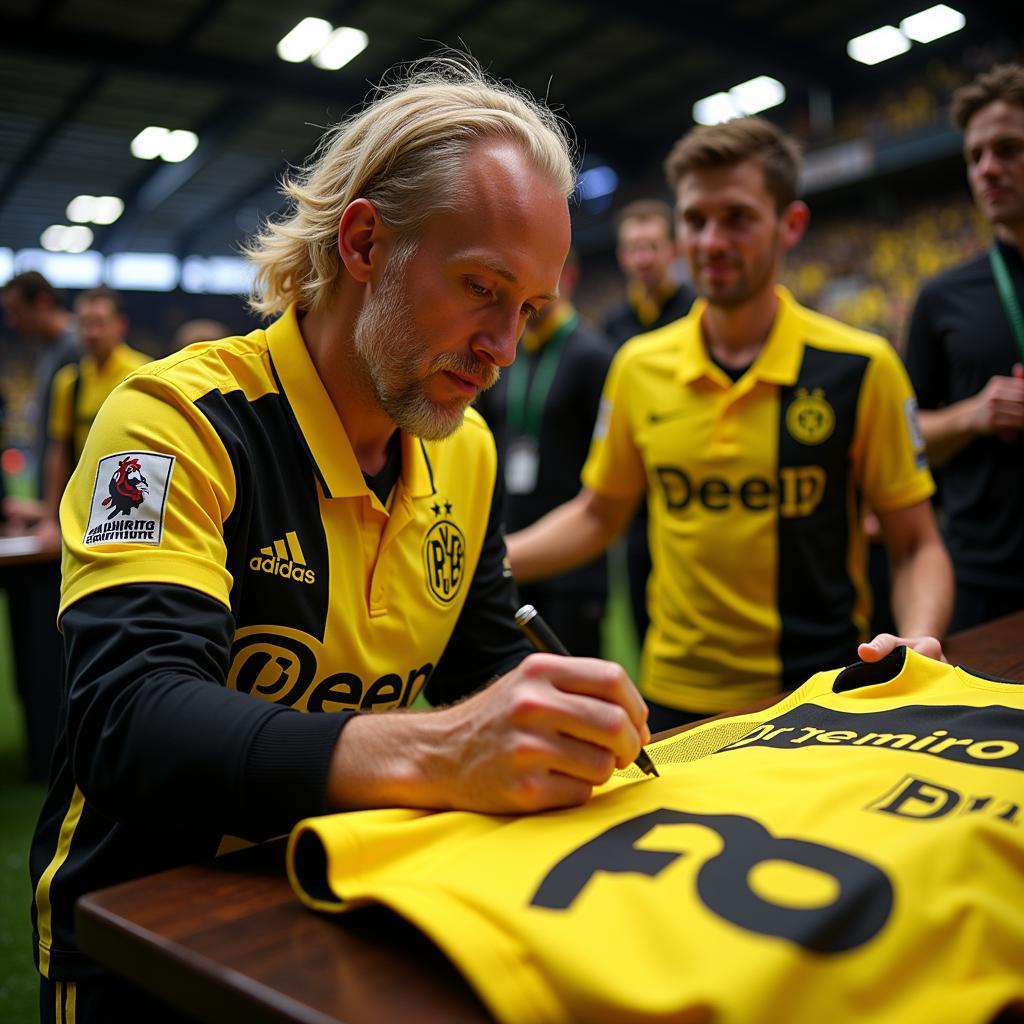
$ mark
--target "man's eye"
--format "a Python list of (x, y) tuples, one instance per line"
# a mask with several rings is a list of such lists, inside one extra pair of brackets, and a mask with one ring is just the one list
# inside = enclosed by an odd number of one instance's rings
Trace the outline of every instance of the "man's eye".
[(521, 309), (521, 315), (530, 320), (536, 318), (540, 311), (535, 307), (528, 303), (524, 303)]
[(474, 295), (481, 297), (485, 297), (489, 296), (490, 292), (488, 288), (471, 279), (467, 279), (467, 286)]

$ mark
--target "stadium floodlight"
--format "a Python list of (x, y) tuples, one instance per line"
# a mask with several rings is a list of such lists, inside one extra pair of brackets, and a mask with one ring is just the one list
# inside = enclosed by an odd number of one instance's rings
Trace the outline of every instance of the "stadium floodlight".
[(105, 283), (111, 287), (124, 290), (170, 291), (177, 287), (179, 280), (179, 261), (174, 255), (167, 253), (143, 253), (119, 252), (108, 257), (105, 266)]
[(188, 130), (179, 129), (169, 132), (160, 153), (161, 158), (167, 162), (181, 162), (188, 158), (198, 146), (198, 135)]
[(43, 248), (51, 252), (58, 252), (81, 253), (88, 249), (93, 240), (93, 232), (87, 227), (80, 225), (62, 225), (56, 224), (50, 226), (43, 231), (40, 240)]
[(928, 43), (960, 30), (966, 25), (966, 18), (962, 13), (944, 4), (939, 4), (901, 20), (899, 28), (906, 36), (918, 43)]
[(308, 59), (322, 49), (334, 31), (331, 23), (323, 19), (314, 17), (307, 17), (302, 20), (278, 42), (276, 49), (279, 58), (287, 62), (300, 63)]
[(350, 27), (339, 27), (333, 31), (321, 48), (312, 57), (312, 64), (325, 70), (337, 70), (346, 65), (368, 46), (368, 35), (362, 30)]
[(170, 134), (167, 128), (159, 126), (147, 126), (131, 141), (130, 148), (132, 155), (139, 159), (148, 160), (155, 159), (160, 156), (168, 135)]
[(704, 125), (714, 125), (742, 115), (743, 111), (739, 108), (734, 100), (728, 93), (720, 92), (694, 102), (692, 110), (692, 115), (696, 123)]
[(124, 210), (124, 202), (117, 196), (97, 196), (94, 201), (91, 220), (94, 224), (107, 225), (114, 223), (122, 214)]
[(910, 49), (911, 43), (899, 29), (891, 25), (887, 25), (849, 40), (847, 46), (847, 53), (852, 59), (867, 65), (875, 65), (904, 53)]
[(762, 75), (737, 85), (729, 90), (729, 95), (744, 115), (753, 115), (781, 104), (786, 99), (786, 91), (782, 83), (771, 77)]
[(87, 223), (92, 221), (96, 197), (83, 194), (76, 197), (70, 201), (66, 208), (66, 216), (70, 221), (80, 223)]
[(80, 223), (94, 223), (104, 225), (111, 224), (119, 218), (123, 212), (124, 204), (120, 198), (113, 196), (94, 196), (82, 194), (76, 197), (69, 203), (66, 209), (66, 215), (70, 221)]

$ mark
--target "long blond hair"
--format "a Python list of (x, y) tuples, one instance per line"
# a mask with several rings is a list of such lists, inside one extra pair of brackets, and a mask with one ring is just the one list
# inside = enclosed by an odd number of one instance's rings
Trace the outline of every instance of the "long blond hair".
[(476, 141), (491, 138), (513, 141), (568, 197), (576, 187), (575, 150), (564, 122), (547, 107), (513, 85), (489, 78), (472, 58), (460, 54), (429, 58), (403, 67), (378, 87), (369, 105), (327, 131), (307, 165), (284, 178), (280, 191), (292, 202), (288, 215), (268, 223), (243, 249), (257, 267), (250, 306), (259, 313), (276, 314), (293, 302), (310, 311), (322, 306), (342, 270), (337, 244), (338, 223), (347, 205), (360, 196), (373, 202), (386, 224), (405, 240), (414, 237), (428, 215), (452, 204), (466, 150)]

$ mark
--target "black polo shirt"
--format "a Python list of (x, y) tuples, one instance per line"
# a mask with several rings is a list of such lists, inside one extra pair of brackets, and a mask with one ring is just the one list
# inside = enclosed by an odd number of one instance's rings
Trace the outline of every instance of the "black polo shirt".
[[(997, 290), (987, 251), (924, 284), (913, 313), (905, 356), (907, 367), (922, 410), (939, 409), (978, 394), (993, 375), (1011, 376), (1014, 364), (1023, 361)], [(1017, 432), (1009, 439), (994, 435), (976, 437), (941, 468), (939, 487), (946, 518), (945, 535), (958, 580), (981, 588), (1020, 589), (1024, 576), (1024, 434)], [(1019, 249), (1000, 241), (999, 245), (1018, 295), (1024, 304), (1024, 260)]]

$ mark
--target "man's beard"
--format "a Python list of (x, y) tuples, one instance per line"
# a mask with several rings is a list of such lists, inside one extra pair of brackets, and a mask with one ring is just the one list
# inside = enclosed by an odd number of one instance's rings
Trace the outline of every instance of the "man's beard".
[(353, 337), (354, 349), (379, 405), (398, 427), (409, 434), (428, 440), (440, 440), (453, 434), (462, 423), (469, 400), (456, 398), (447, 403), (433, 401), (426, 392), (427, 381), (438, 373), (446, 371), (486, 383), (482, 391), (496, 384), (500, 371), (497, 366), (451, 352), (439, 354), (424, 369), (422, 361), (430, 343), (418, 330), (412, 308), (406, 296), (407, 263), (415, 248), (409, 244), (397, 247), (389, 260), (378, 290), (363, 307), (356, 321)]

